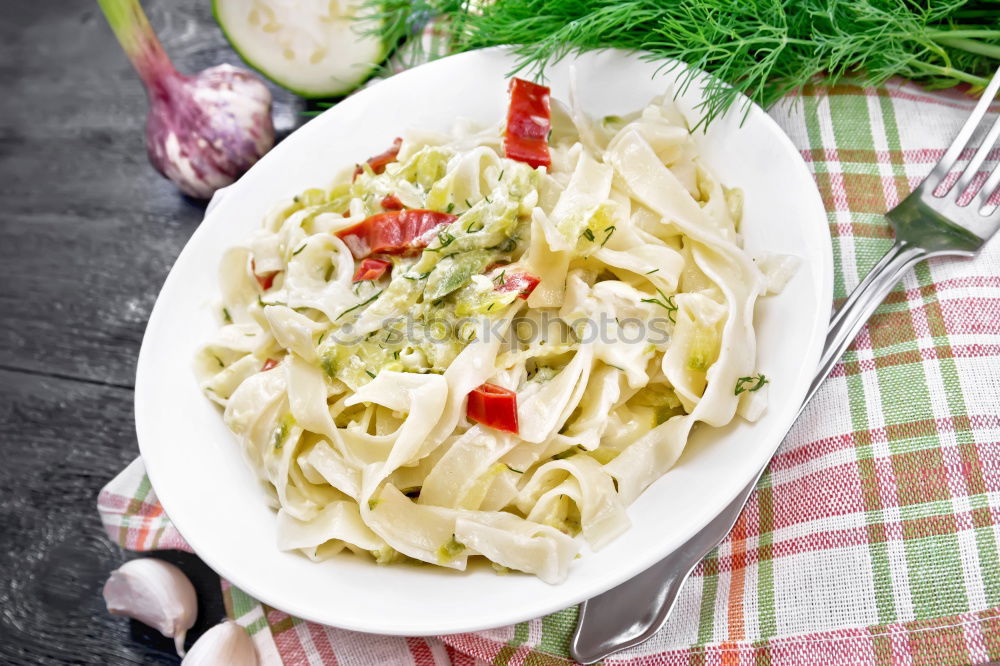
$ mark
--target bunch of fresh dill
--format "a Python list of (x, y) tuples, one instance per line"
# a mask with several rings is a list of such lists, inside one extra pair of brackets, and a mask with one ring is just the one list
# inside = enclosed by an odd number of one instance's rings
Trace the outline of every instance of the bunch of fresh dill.
[(787, 93), (813, 81), (832, 86), (846, 76), (863, 85), (879, 85), (897, 74), (935, 88), (967, 83), (975, 90), (984, 87), (1000, 62), (1000, 0), (496, 0), (476, 3), (469, 0), (370, 0), (376, 16), (382, 19), (376, 31), (392, 42), (406, 42), (429, 17), (437, 17), (437, 30), (444, 30), (453, 52), (501, 44), (512, 44), (519, 59), (516, 70), (542, 75), (546, 66), (570, 54), (584, 50), (609, 47), (643, 51), (649, 59), (665, 61), (667, 67), (684, 67), (681, 84), (689, 83), (699, 69), (717, 77), (706, 85), (703, 122), (709, 122), (736, 103), (742, 93), (767, 108)]

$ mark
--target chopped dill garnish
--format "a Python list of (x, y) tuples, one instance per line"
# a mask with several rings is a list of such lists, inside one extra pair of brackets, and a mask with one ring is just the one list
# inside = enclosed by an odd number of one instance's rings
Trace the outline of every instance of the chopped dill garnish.
[(750, 376), (740, 377), (737, 381), (735, 386), (734, 395), (739, 395), (745, 391), (751, 392), (755, 392), (762, 388), (765, 384), (770, 383), (763, 373), (758, 373), (756, 376)]
[(422, 280), (427, 278), (433, 270), (433, 267), (432, 269), (416, 276), (404, 275), (403, 278), (413, 281)]
[(439, 252), (450, 245), (455, 240), (455, 236), (446, 231), (442, 231), (436, 236), (439, 243), (438, 247), (432, 248), (428, 247), (425, 251), (432, 252)]
[(304, 242), (300, 247), (292, 252), (292, 256), (296, 256), (304, 250), (308, 244), (308, 242)]
[(667, 297), (658, 287), (656, 290), (660, 296), (660, 299), (654, 298), (641, 299), (641, 302), (655, 304), (667, 310), (668, 319), (673, 323), (676, 323), (676, 313), (679, 307), (675, 304), (673, 296)]
[(654, 268), (654, 269), (649, 271), (644, 274), (647, 275), (655, 273), (659, 271), (659, 268)]
[(230, 313), (226, 307), (222, 307), (222, 312), (225, 323), (234, 323)]
[(382, 291), (381, 290), (373, 295), (368, 299), (349, 308), (345, 310), (336, 317), (335, 322), (341, 318), (348, 313), (366, 305), (374, 301), (377, 297), (381, 295)]
[(612, 225), (604, 229), (606, 233), (605, 237), (601, 243), (601, 247), (604, 247), (616, 229), (616, 226)]
[(591, 242), (595, 241), (595, 236), (592, 230), (588, 228), (585, 228), (581, 235)]
[(518, 238), (515, 234), (506, 238), (499, 244), (486, 249), (499, 251), (505, 253), (511, 253), (517, 246)]

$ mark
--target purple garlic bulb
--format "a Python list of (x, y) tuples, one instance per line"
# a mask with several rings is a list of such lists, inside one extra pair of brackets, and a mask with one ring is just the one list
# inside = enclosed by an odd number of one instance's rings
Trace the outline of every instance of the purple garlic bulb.
[(177, 72), (153, 31), (137, 0), (98, 0), (115, 33), (146, 87), (150, 105), (146, 129), (147, 152), (152, 165), (187, 195), (201, 199), (208, 199), (216, 190), (232, 183), (274, 145), (274, 130), (271, 118), (271, 94), (261, 79), (248, 71), (225, 64), (209, 68), (191, 77)]
[(175, 73), (163, 82), (164, 92), (150, 93), (150, 108), (146, 126), (147, 149), (151, 163), (186, 194), (198, 198), (209, 198), (218, 189), (232, 183), (274, 145), (274, 130), (271, 120), (271, 93), (259, 78), (243, 69), (223, 64), (205, 70), (192, 78)]

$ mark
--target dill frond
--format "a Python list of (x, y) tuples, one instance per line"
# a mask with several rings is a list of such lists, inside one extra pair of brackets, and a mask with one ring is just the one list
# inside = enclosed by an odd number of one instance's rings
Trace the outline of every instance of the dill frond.
[(383, 9), (383, 24), (376, 30), (390, 40), (402, 40), (420, 21), (436, 15), (453, 52), (511, 43), (519, 60), (512, 72), (544, 77), (546, 67), (571, 54), (587, 50), (610, 47), (648, 52), (644, 56), (670, 70), (679, 70), (679, 92), (696, 82), (699, 69), (714, 75), (703, 83), (702, 125), (708, 123), (734, 107), (748, 110), (743, 94), (767, 109), (787, 94), (811, 83), (830, 85), (847, 80), (862, 86), (879, 86), (895, 75), (911, 79), (931, 87), (947, 87), (966, 82), (974, 91), (985, 86), (1000, 60), (1000, 4), (994, 0), (680, 0), (498, 0), (474, 5), (466, 0), (394, 0), (370, 3)]

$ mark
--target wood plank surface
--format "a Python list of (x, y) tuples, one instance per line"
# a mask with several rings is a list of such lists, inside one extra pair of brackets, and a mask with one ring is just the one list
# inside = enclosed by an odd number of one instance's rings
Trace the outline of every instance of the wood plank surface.
[[(66, 663), (111, 664), (176, 663), (172, 642), (140, 624), (107, 615), (100, 592), (110, 572), (131, 556), (105, 537), (95, 507), (97, 491), (134, 457), (136, 449), (130, 389), (0, 370), (0, 430), (3, 434), (3, 462), (0, 466), (0, 488), (4, 489), (0, 512), (0, 663)], [(199, 620), (192, 637), (213, 625), (225, 615), (217, 576), (192, 555), (168, 552), (155, 554), (177, 564), (191, 577), (199, 594)]]
[[(55, 3), (17, 1), (5, 5), (6, 15), (0, 37), (0, 193), (0, 367), (56, 373), (124, 386), (132, 385), (136, 356), (149, 311), (173, 261), (202, 218), (204, 204), (183, 197), (147, 163), (144, 140), (146, 101), (142, 88), (93, 0), (67, 0)], [(239, 63), (211, 18), (208, 1), (144, 2), (166, 48), (182, 71), (193, 71), (223, 61)], [(301, 102), (274, 88), (276, 125), (284, 132), (301, 121)]]
[[(146, 102), (144, 91), (93, 0), (6, 0), (0, 20), (0, 632), (0, 663), (66, 663), (111, 664), (178, 663), (170, 642), (144, 626), (107, 615), (100, 592), (109, 572), (130, 556), (105, 537), (94, 505), (99, 489), (137, 455), (132, 409), (135, 363), (145, 324), (159, 289), (179, 251), (201, 221), (204, 204), (183, 197), (147, 163), (144, 141)], [(143, 0), (143, 5), (178, 69), (187, 73), (222, 62), (241, 64), (214, 23), (208, 0)], [(218, 578), (193, 555), (159, 553), (182, 566), (198, 587), (201, 606), (193, 637), (224, 616)], [(302, 102), (275, 88), (275, 123), (282, 135), (302, 122)]]

